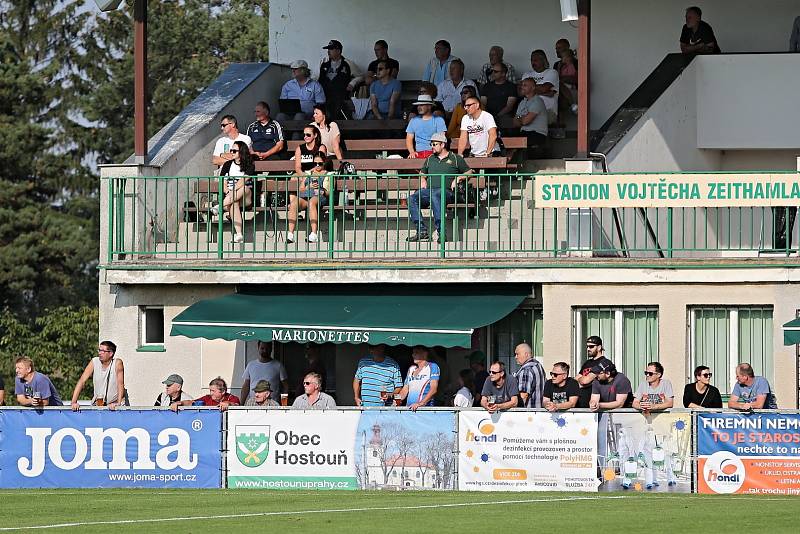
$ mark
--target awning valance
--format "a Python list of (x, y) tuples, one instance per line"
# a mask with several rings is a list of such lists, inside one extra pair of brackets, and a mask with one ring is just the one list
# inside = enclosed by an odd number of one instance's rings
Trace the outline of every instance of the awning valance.
[(171, 334), (195, 338), (236, 340), (271, 340), (280, 342), (345, 343), (361, 344), (416, 345), (455, 347), (469, 347), (474, 329), (497, 321), (515, 309), (531, 292), (531, 284), (391, 284), (334, 286), (311, 284), (299, 286), (274, 285), (257, 292), (238, 293), (195, 303), (173, 319)]
[(788, 322), (783, 325), (784, 337), (784, 346), (792, 345), (800, 343), (800, 318), (797, 318)]

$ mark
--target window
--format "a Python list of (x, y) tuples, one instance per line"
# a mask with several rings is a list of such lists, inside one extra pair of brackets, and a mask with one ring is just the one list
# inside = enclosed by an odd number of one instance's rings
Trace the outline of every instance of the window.
[(542, 333), (543, 325), (543, 314), (541, 309), (531, 308), (519, 308), (489, 327), (489, 339), (491, 340), (489, 350), (489, 357), (491, 361), (498, 360), (504, 363), (508, 372), (513, 373), (517, 371), (518, 367), (514, 357), (514, 348), (521, 343), (527, 343), (531, 345), (534, 357), (541, 359), (543, 355), (543, 337)]
[(763, 376), (772, 384), (774, 375), (773, 360), (773, 311), (771, 306), (757, 306), (753, 307), (695, 307), (690, 310), (689, 322), (691, 362), (687, 375), (691, 375), (695, 367), (701, 365), (709, 366), (714, 374), (713, 382), (723, 395), (730, 395), (735, 377), (735, 368), (738, 363), (746, 362), (751, 364), (756, 374)]
[(591, 335), (598, 335), (602, 338), (606, 357), (614, 362), (618, 369), (630, 379), (633, 387), (637, 387), (648, 362), (659, 360), (658, 349), (658, 307), (597, 307), (595, 308), (575, 308), (574, 313), (575, 348), (573, 362), (574, 369), (577, 371), (586, 359), (585, 339)]
[(163, 348), (164, 342), (164, 312), (163, 307), (142, 306), (140, 309), (140, 348)]

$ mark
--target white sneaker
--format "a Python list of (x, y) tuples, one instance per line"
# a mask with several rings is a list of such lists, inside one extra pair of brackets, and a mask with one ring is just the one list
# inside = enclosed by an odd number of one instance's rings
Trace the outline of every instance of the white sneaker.
[(211, 207), (210, 211), (212, 215), (217, 216), (219, 215), (219, 206), (217, 205), (215, 205)]
[(573, 104), (570, 109), (571, 109), (572, 113), (573, 113), (577, 115), (578, 111), (578, 106), (577, 104)]
[(242, 243), (244, 240), (244, 236), (240, 234), (235, 234), (233, 240), (234, 243)]
[(480, 193), (479, 197), (481, 201), (486, 201), (488, 198), (488, 190), (485, 188), (481, 190)]
[(311, 233), (309, 233), (307, 237), (307, 242), (312, 243), (314, 243), (318, 242), (318, 238), (317, 233), (313, 232)]
[(294, 233), (292, 232), (287, 232), (286, 237), (286, 243), (289, 244), (290, 244), (294, 243), (295, 239)]

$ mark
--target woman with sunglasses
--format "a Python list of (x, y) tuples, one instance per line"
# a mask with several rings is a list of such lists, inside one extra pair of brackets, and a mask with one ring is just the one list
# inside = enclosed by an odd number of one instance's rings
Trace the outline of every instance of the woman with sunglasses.
[[(256, 173), (248, 145), (241, 141), (235, 141), (229, 151), (233, 159), (225, 161), (220, 170), (220, 176), (228, 176), (225, 196), (223, 202), (223, 207), (234, 226), (235, 233), (233, 239), (236, 244), (244, 242), (243, 227), (243, 210), (252, 204), (254, 183), (252, 176)], [(218, 214), (218, 208), (216, 205), (212, 210), (214, 214)]]
[(649, 362), (644, 373), (646, 381), (641, 383), (636, 391), (633, 402), (632, 407), (645, 412), (656, 411), (668, 409), (673, 407), (674, 397), (673, 388), (671, 382), (663, 377), (664, 368), (659, 362)]
[(303, 134), (303, 142), (295, 150), (294, 158), (295, 164), (295, 175), (301, 177), (305, 171), (309, 171), (314, 168), (314, 155), (320, 152), (327, 155), (327, 147), (321, 141), (321, 135), (319, 130), (316, 125), (311, 124), (304, 127)]
[(324, 152), (319, 151), (313, 157), (313, 169), (306, 171), (305, 176), (299, 180), (297, 195), (292, 194), (290, 198), (288, 221), (287, 243), (293, 243), (295, 239), (294, 233), (297, 221), (298, 210), (308, 210), (308, 215), (310, 230), (306, 238), (309, 243), (315, 243), (319, 241), (318, 230), (319, 213), (322, 207), (328, 204), (330, 181), (330, 177), (333, 173), (333, 165)]
[(340, 130), (336, 122), (330, 122), (325, 104), (315, 104), (313, 114), (313, 126), (317, 127), (320, 133), (320, 143), (334, 154), (339, 161), (343, 161), (343, 156), (340, 143), (341, 139)]
[(713, 375), (709, 367), (700, 365), (694, 370), (694, 374), (696, 381), (685, 386), (683, 397), (683, 405), (687, 408), (722, 408), (723, 406), (720, 391), (714, 386), (710, 384), (710, 380)]

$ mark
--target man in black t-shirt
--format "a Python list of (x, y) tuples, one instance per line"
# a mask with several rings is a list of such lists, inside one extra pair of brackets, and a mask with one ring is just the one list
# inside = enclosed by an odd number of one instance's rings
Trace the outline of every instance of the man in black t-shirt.
[(323, 49), (328, 51), (328, 59), (321, 63), (318, 79), (325, 93), (328, 116), (331, 120), (341, 118), (340, 113), (344, 110), (350, 117), (351, 109), (350, 93), (353, 89), (355, 82), (353, 81), (355, 74), (353, 65), (342, 54), (342, 43), (335, 39), (330, 41)]
[(576, 379), (580, 386), (580, 393), (577, 407), (582, 408), (588, 408), (592, 389), (592, 382), (596, 379), (596, 375), (592, 372), (592, 368), (602, 361), (611, 362), (604, 355), (604, 350), (602, 340), (599, 336), (594, 335), (588, 337), (586, 341), (587, 355), (588, 359), (582, 365)]
[(391, 78), (397, 79), (399, 72), (399, 62), (396, 60), (388, 56), (388, 43), (382, 39), (375, 42), (374, 49), (376, 58), (377, 59), (368, 64), (367, 73), (365, 78), (365, 82), (367, 86), (377, 79), (377, 70), (378, 62), (383, 61), (387, 61), (387, 67), (390, 71)]
[(682, 53), (687, 54), (716, 54), (721, 52), (712, 28), (709, 24), (701, 20), (702, 12), (699, 7), (693, 6), (686, 9), (685, 17), (686, 23), (683, 27), (680, 39), (680, 48)]
[(551, 380), (545, 383), (543, 395), (543, 407), (552, 412), (559, 410), (568, 410), (576, 407), (580, 392), (580, 387), (577, 381), (569, 376), (569, 365), (565, 362), (559, 362), (554, 365), (552, 372), (550, 372)]
[(517, 98), (517, 90), (516, 85), (507, 80), (507, 66), (501, 62), (492, 66), (492, 74), (490, 80), (481, 87), (481, 100), (482, 108), (490, 113), (496, 118), (502, 116), (512, 116), (516, 108)]

